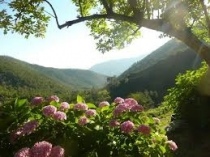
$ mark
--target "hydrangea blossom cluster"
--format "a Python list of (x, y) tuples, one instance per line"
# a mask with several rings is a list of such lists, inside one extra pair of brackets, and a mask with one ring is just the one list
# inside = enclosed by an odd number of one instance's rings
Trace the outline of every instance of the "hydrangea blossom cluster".
[(129, 120), (124, 122), (120, 125), (120, 127), (122, 132), (127, 133), (131, 133), (134, 129), (134, 123)]
[(119, 104), (124, 103), (124, 99), (120, 97), (116, 97), (114, 101), (114, 103)]
[(52, 105), (48, 105), (48, 106), (43, 107), (42, 111), (45, 116), (48, 117), (52, 116), (56, 113), (57, 109), (56, 107)]
[(125, 99), (125, 100), (119, 97), (117, 97), (114, 101), (117, 105), (113, 113), (115, 117), (116, 115), (116, 117), (120, 115), (124, 112), (139, 112), (143, 111), (143, 106), (138, 104), (138, 103), (135, 99), (131, 98), (129, 98)]
[(39, 124), (37, 120), (33, 120), (29, 121), (24, 124), (23, 125), (23, 126), (14, 131), (11, 135), (11, 138), (10, 139), (12, 143), (16, 141), (15, 140), (21, 137), (22, 136), (28, 135), (35, 131), (35, 130), (38, 126)]
[(78, 103), (74, 105), (74, 110), (83, 111), (89, 110), (88, 109), (88, 108), (87, 104), (83, 103)]
[(35, 106), (37, 106), (43, 103), (44, 99), (43, 97), (35, 97), (31, 100), (31, 104)]
[(137, 105), (138, 105), (138, 103), (135, 99), (131, 98), (127, 98), (123, 101), (126, 103), (130, 105), (130, 106)]
[(44, 141), (40, 142), (38, 142), (34, 144), (34, 146), (30, 149), (30, 153), (31, 157), (48, 157), (50, 155), (52, 147), (52, 144), (48, 142)]
[(65, 152), (63, 148), (60, 146), (54, 146), (52, 149), (49, 157), (64, 157), (64, 152)]
[(89, 121), (89, 119), (85, 116), (83, 116), (79, 118), (78, 123), (81, 127), (82, 126), (86, 125)]
[(21, 149), (15, 153), (14, 157), (64, 157), (64, 149), (60, 146), (56, 146), (52, 147), (52, 144), (46, 141), (43, 141), (35, 143), (33, 147), (31, 149), (26, 147)]
[(165, 144), (168, 144), (169, 148), (173, 151), (177, 150), (178, 148), (178, 147), (174, 141), (170, 140), (165, 142), (167, 143)]
[(30, 157), (30, 148), (26, 147), (23, 148), (19, 150), (15, 153), (14, 157)]
[(126, 103), (122, 103), (118, 105), (117, 105), (113, 112), (114, 116), (116, 117), (123, 113), (124, 112), (130, 111), (129, 110), (129, 109)]
[(37, 120), (32, 120), (28, 122), (27, 122), (23, 125), (22, 130), (23, 134), (26, 135), (27, 134), (28, 135), (32, 133), (38, 126), (39, 124)]
[(69, 103), (65, 102), (62, 102), (60, 105), (60, 109), (61, 111), (65, 111), (69, 109), (70, 107)]
[(151, 128), (147, 125), (142, 124), (142, 125), (139, 126), (137, 130), (139, 130), (137, 131), (145, 135), (149, 135), (151, 131)]
[(54, 113), (53, 117), (55, 120), (62, 121), (67, 119), (66, 113), (60, 111), (56, 111), (58, 112)]
[(51, 117), (55, 119), (56, 120), (60, 120), (60, 121), (68, 119), (67, 118), (66, 113), (61, 111), (57, 111), (57, 108), (56, 107), (52, 105), (48, 105), (48, 106), (43, 107), (42, 111), (45, 116), (47, 117)]
[(93, 117), (97, 115), (95, 114), (97, 114), (95, 109), (88, 109), (85, 113), (86, 116), (89, 117)]
[(102, 108), (106, 106), (110, 106), (109, 102), (105, 101), (103, 101), (99, 103), (99, 108)]
[(55, 95), (51, 95), (53, 96), (48, 97), (48, 101), (51, 102), (52, 101), (59, 102), (59, 97)]

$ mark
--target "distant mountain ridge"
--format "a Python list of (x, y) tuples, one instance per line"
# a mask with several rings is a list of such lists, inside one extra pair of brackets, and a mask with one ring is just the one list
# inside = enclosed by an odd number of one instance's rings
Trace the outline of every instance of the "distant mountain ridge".
[(155, 50), (151, 53), (138, 62), (137, 62), (134, 64), (132, 66), (122, 73), (121, 77), (122, 77), (128, 74), (132, 73), (132, 71), (139, 72), (144, 70), (152, 66), (153, 66), (159, 62), (159, 61), (167, 59), (167, 57), (174, 55), (175, 55), (184, 51), (187, 49), (188, 49), (186, 45), (179, 41), (175, 39), (173, 39), (169, 41)]
[(155, 103), (161, 102), (168, 89), (174, 85), (176, 76), (179, 74), (191, 69), (197, 69), (201, 64), (201, 60), (194, 51), (190, 49), (184, 44), (177, 40), (173, 39), (168, 42), (150, 54), (140, 61), (131, 66), (131, 67), (118, 77), (115, 81), (115, 85), (108, 84), (107, 88), (108, 87), (111, 93), (111, 96), (114, 97), (120, 96), (124, 97), (128, 96), (128, 94), (132, 93), (146, 90), (151, 91), (156, 91), (159, 96)]
[(121, 74), (131, 66), (131, 65), (145, 57), (145, 55), (143, 55), (141, 56), (129, 58), (126, 58), (122, 59), (112, 60), (100, 63), (93, 66), (88, 70), (90, 70), (95, 72), (101, 74), (109, 76), (119, 76)]

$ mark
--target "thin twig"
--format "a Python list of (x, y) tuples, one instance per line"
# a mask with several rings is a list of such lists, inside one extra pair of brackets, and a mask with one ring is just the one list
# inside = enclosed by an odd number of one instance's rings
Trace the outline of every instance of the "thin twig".
[(57, 25), (60, 30), (61, 28), (61, 27), (59, 23), (57, 15), (55, 10), (52, 5), (48, 0), (44, 0), (50, 7), (52, 10), (54, 14), (54, 17), (56, 20)]
[(49, 12), (45, 10), (43, 11), (45, 12), (54, 18), (55, 18), (55, 16)]
[(95, 14), (88, 16), (83, 17), (79, 17), (79, 18), (74, 20), (68, 21), (65, 23), (61, 25), (60, 24), (60, 29), (65, 28), (63, 27), (68, 27), (81, 22), (88, 21), (96, 19), (113, 19), (121, 21), (125, 21), (133, 23), (136, 23), (135, 19), (131, 17), (127, 16), (114, 13), (110, 14)]

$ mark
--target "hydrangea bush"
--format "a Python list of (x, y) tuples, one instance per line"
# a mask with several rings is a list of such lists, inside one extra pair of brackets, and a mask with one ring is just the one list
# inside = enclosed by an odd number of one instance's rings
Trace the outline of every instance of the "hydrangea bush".
[(168, 139), (164, 131), (159, 126), (160, 120), (155, 117), (148, 117), (145, 113), (143, 107), (135, 100), (131, 98), (127, 98), (125, 99), (118, 97), (111, 103), (104, 101), (98, 104), (86, 103), (81, 96), (77, 96), (77, 103), (60, 102), (59, 98), (55, 95), (48, 98), (36, 97), (29, 102), (25, 99), (17, 99), (14, 104), (5, 104), (2, 108), (2, 118), (4, 114), (4, 121), (0, 119), (0, 123), (3, 127), (1, 131), (0, 138), (2, 139), (0, 145), (0, 152), (6, 156), (23, 157), (92, 157), (116, 157), (131, 156), (146, 157), (144, 156), (158, 157), (171, 156), (178, 147), (174, 141)]

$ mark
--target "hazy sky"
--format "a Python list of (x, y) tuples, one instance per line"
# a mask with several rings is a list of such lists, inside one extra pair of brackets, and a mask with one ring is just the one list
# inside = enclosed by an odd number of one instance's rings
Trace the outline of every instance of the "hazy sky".
[[(142, 29), (142, 36), (138, 39), (122, 50), (114, 50), (110, 52), (103, 54), (96, 50), (95, 42), (91, 36), (89, 36), (90, 30), (82, 23), (78, 24), (71, 27), (60, 30), (57, 27), (54, 19), (52, 18), (48, 27), (45, 39), (30, 37), (29, 39), (25, 39), (22, 35), (14, 34), (3, 35), (2, 31), (0, 31), (0, 55), (7, 55), (30, 63), (37, 64), (48, 67), (65, 68), (71, 68), (88, 69), (93, 65), (97, 63), (109, 60), (116, 59), (132, 57), (148, 54), (169, 40), (168, 38), (159, 39), (159, 32), (151, 31), (153, 30)], [(72, 5), (69, 0), (63, 0), (61, 4), (59, 1), (53, 1), (53, 5), (54, 5), (58, 15), (60, 23), (70, 20), (75, 19), (76, 15), (77, 15), (76, 10)]]

